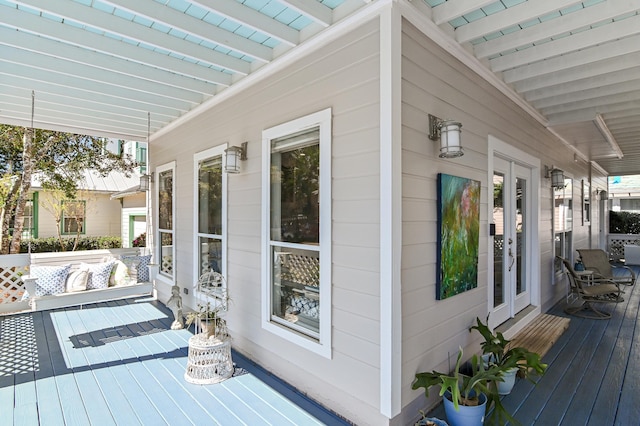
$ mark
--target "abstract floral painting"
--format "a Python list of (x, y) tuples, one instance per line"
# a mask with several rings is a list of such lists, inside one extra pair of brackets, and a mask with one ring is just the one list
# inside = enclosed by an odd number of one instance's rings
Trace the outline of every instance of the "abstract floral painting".
[(441, 300), (477, 287), (479, 238), (480, 214), (480, 181), (439, 173), (438, 178), (438, 237), (437, 264), (438, 268), (436, 292), (436, 299)]

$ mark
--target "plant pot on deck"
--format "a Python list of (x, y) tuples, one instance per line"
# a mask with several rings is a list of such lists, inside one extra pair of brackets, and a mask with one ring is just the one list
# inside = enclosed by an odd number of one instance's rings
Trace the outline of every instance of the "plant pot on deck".
[(479, 394), (479, 404), (475, 406), (469, 406), (459, 405), (458, 410), (456, 410), (451, 399), (451, 393), (447, 391), (443, 397), (443, 403), (449, 426), (483, 426), (487, 400), (486, 394)]

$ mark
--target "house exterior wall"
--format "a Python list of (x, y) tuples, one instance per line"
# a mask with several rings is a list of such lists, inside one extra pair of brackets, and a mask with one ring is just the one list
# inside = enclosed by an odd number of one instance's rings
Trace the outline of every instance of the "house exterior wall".
[[(402, 222), (402, 318), (402, 414), (394, 420), (394, 424), (408, 424), (416, 418), (418, 410), (424, 407), (423, 391), (411, 391), (411, 384), (416, 372), (433, 370), (448, 371), (460, 346), (468, 357), (479, 350), (479, 338), (468, 331), (476, 317), (485, 318), (488, 311), (488, 268), (493, 267), (487, 251), (492, 240), (488, 235), (489, 222), (488, 203), (492, 202), (492, 183), (488, 181), (488, 139), (494, 137), (540, 160), (541, 166), (539, 193), (533, 195), (539, 207), (538, 239), (540, 264), (532, 266), (539, 269), (540, 292), (539, 303), (543, 313), (563, 297), (566, 288), (562, 276), (556, 277), (553, 271), (553, 202), (549, 179), (544, 178), (544, 165), (553, 165), (564, 170), (574, 181), (573, 248), (584, 247), (598, 240), (597, 211), (592, 218), (593, 227), (581, 224), (581, 193), (579, 189), (581, 180), (593, 180), (592, 193), (603, 184), (602, 175), (583, 161), (574, 162), (573, 152), (556, 139), (540, 124), (492, 86), (442, 49), (411, 23), (404, 21), (402, 31)], [(437, 206), (436, 181), (438, 172), (475, 179), (481, 181), (480, 242), (477, 288), (441, 301), (436, 300)], [(461, 122), (465, 156), (451, 160), (438, 158), (438, 143), (428, 140), (428, 114)], [(437, 392), (432, 392), (429, 405), (439, 400)]]
[[(119, 200), (111, 200), (109, 193), (101, 193), (93, 192), (85, 198), (78, 198), (86, 201), (86, 219), (85, 221), (86, 231), (82, 236), (120, 236), (121, 232), (121, 220), (120, 215), (121, 208)], [(45, 191), (39, 191), (38, 206), (38, 238), (58, 237), (58, 233), (54, 215), (46, 208), (53, 203), (58, 203), (61, 201), (53, 198), (51, 194)]]
[[(247, 160), (242, 163), (242, 173), (228, 176), (227, 277), (231, 305), (227, 318), (235, 348), (324, 405), (360, 424), (383, 424), (379, 407), (379, 242), (379, 28), (376, 20), (354, 28), (339, 40), (297, 61), (280, 72), (243, 91), (151, 142), (153, 168), (175, 160), (175, 228), (177, 281), (182, 287), (195, 284), (193, 251), (194, 243), (194, 154), (227, 143), (232, 146), (248, 141)], [(262, 130), (318, 111), (332, 107), (332, 230), (332, 358), (328, 359), (265, 331), (261, 326), (261, 258)], [(168, 297), (168, 283), (159, 283), (160, 299)], [(194, 308), (196, 300), (184, 295), (185, 304)]]
[[(401, 95), (402, 192), (401, 315), (401, 412), (390, 420), (381, 414), (381, 305), (389, 302), (380, 299), (380, 278), (380, 192), (385, 184), (380, 178), (381, 54), (379, 21), (375, 19), (356, 28), (329, 45), (250, 86), (151, 141), (152, 168), (175, 162), (175, 230), (177, 284), (190, 288), (196, 280), (194, 262), (194, 154), (221, 145), (237, 146), (248, 140), (247, 156), (239, 175), (228, 175), (227, 276), (232, 306), (227, 317), (235, 348), (316, 400), (358, 424), (411, 424), (426, 403), (420, 393), (410, 389), (416, 371), (449, 368), (449, 360), (461, 345), (468, 355), (479, 350), (479, 340), (467, 331), (476, 316), (484, 318), (488, 312), (489, 268), (494, 268), (489, 257), (489, 139), (497, 139), (539, 160), (541, 170), (535, 187), (538, 251), (535, 256), (539, 289), (535, 302), (543, 313), (565, 295), (565, 282), (554, 274), (553, 193), (542, 169), (553, 164), (574, 180), (574, 216), (573, 247), (585, 247), (599, 240), (597, 204), (592, 204), (592, 226), (581, 224), (579, 182), (592, 181), (592, 194), (606, 182), (603, 174), (585, 162), (575, 162), (573, 152), (506, 96), (445, 51), (407, 20), (395, 30), (402, 32)], [(261, 328), (262, 194), (261, 130), (332, 107), (332, 229), (332, 355), (331, 360), (303, 349)], [(469, 177), (481, 181), (480, 252), (477, 288), (443, 301), (436, 301), (437, 173)], [(427, 114), (462, 121), (465, 156), (454, 160), (438, 159), (437, 144), (427, 138)], [(160, 281), (158, 288), (161, 300), (168, 299), (170, 283)], [(184, 295), (184, 304), (194, 307), (198, 301)]]

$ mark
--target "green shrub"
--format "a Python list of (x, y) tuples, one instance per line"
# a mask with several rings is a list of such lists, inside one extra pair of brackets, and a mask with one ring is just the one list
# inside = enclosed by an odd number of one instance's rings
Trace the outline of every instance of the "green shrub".
[[(54, 252), (58, 252), (62, 251), (60, 241), (55, 237), (31, 239), (22, 239), (20, 253), (28, 253), (30, 248), (30, 253)], [(104, 236), (98, 237), (80, 237), (76, 251), (85, 250), (120, 248), (122, 247), (122, 242), (120, 237)], [(63, 238), (65, 246), (64, 251), (72, 251), (75, 240), (75, 238)]]
[(610, 211), (609, 220), (609, 232), (617, 234), (640, 234), (640, 213)]

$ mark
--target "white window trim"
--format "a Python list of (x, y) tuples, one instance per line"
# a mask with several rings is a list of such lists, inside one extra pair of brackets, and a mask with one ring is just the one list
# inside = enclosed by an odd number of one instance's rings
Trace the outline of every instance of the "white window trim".
[[(331, 124), (332, 112), (330, 108), (267, 129), (262, 132), (262, 171), (263, 175), (262, 202), (262, 328), (282, 338), (329, 359), (332, 357), (331, 330), (332, 326), (331, 311), (332, 306), (331, 299), (331, 263), (331, 139), (332, 135)], [(271, 281), (270, 208), (270, 186), (271, 140), (280, 137), (308, 129), (319, 126), (320, 134), (319, 138), (320, 152), (320, 229), (319, 233), (320, 273), (320, 312), (319, 337), (317, 341), (305, 335), (298, 333), (292, 328), (279, 324), (271, 319)]]
[[(172, 213), (173, 227), (171, 231), (173, 244), (172, 245), (172, 260), (173, 264), (172, 271), (172, 276), (158, 271), (157, 279), (161, 282), (167, 283), (171, 285), (175, 284), (176, 260), (176, 199), (175, 195), (176, 181), (176, 162), (173, 161), (157, 167), (155, 171), (154, 181), (157, 182), (154, 193), (155, 200), (154, 219), (155, 224), (159, 224), (159, 177), (161, 173), (171, 169), (173, 178), (172, 187)], [(157, 234), (155, 235), (157, 242), (155, 250), (158, 264), (161, 264), (162, 260), (162, 248), (160, 235), (160, 227), (158, 226), (156, 230)]]
[[(200, 249), (199, 244), (200, 236), (209, 236), (210, 234), (200, 233), (198, 227), (198, 205), (199, 199), (198, 194), (199, 166), (199, 162), (217, 156), (222, 156), (222, 161), (224, 165), (224, 152), (228, 145), (227, 143), (194, 154), (194, 193), (193, 216), (193, 226), (194, 244), (193, 249), (194, 257), (193, 261), (194, 285), (194, 293), (197, 293), (197, 281), (200, 275), (199, 255), (198, 254)], [(227, 283), (227, 178), (228, 174), (223, 171), (222, 176), (222, 233), (219, 235), (222, 240), (222, 252), (221, 273), (225, 279), (224, 283), (225, 287)], [(197, 296), (203, 296), (198, 293)]]

